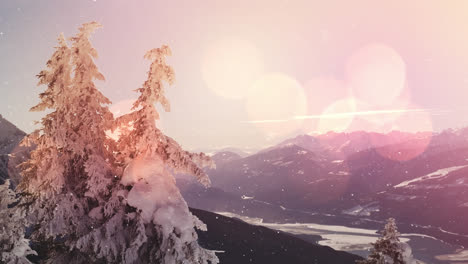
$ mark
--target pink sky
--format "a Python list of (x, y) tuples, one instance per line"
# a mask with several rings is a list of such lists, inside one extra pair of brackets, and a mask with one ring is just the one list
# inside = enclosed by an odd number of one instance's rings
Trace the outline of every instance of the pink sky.
[[(0, 86), (3, 95), (0, 99), (0, 114), (28, 132), (34, 128), (32, 122), (42, 115), (27, 111), (38, 101), (37, 96), (45, 87), (35, 87), (35, 75), (45, 66), (60, 31), (71, 37), (81, 23), (94, 20), (104, 25), (92, 39), (99, 54), (98, 65), (107, 80), (97, 85), (114, 103), (113, 109), (122, 111), (137, 95), (133, 92), (144, 80), (148, 65), (142, 58), (146, 50), (168, 43), (174, 54), (169, 60), (176, 72), (176, 86), (167, 89), (173, 112), (162, 114), (161, 127), (187, 148), (210, 148), (223, 146), (256, 147), (272, 144), (285, 137), (331, 128), (350, 130), (369, 129), (386, 131), (392, 129), (437, 131), (451, 127), (455, 128), (468, 125), (468, 19), (466, 15), (468, 2), (464, 1), (209, 1), (130, 1), (124, 0), (56, 1), (7, 0), (0, 3)], [(296, 116), (331, 116), (344, 113), (356, 113), (374, 111), (372, 115), (343, 116), (339, 119), (312, 118), (298, 122)], [(252, 121), (291, 120), (293, 121), (258, 124)], [(374, 50), (375, 45), (385, 48)]]

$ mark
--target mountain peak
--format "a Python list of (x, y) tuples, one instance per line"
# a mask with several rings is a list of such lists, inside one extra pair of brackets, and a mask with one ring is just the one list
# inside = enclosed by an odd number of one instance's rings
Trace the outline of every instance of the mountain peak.
[(11, 137), (15, 137), (15, 138), (19, 137), (23, 137), (27, 134), (18, 128), (12, 123), (6, 119), (0, 114), (0, 141), (5, 141), (3, 140), (11, 139)]

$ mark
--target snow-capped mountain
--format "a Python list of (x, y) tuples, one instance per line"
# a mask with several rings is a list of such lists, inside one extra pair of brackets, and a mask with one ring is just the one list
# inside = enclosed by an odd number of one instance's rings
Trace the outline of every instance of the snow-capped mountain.
[[(460, 234), (468, 235), (468, 230), (464, 223), (468, 216), (468, 194), (465, 190), (468, 183), (468, 149), (468, 142), (466, 130), (449, 131), (436, 134), (424, 133), (411, 134), (396, 131), (386, 134), (361, 132), (345, 133), (331, 133), (317, 136), (303, 135), (285, 141), (277, 145), (243, 158), (231, 153), (222, 153), (227, 159), (215, 158), (217, 168), (208, 171), (213, 184), (212, 190), (197, 192), (193, 189), (185, 192), (188, 202), (201, 208), (226, 208), (228, 203), (237, 213), (241, 211), (253, 213), (258, 217), (260, 211), (269, 216), (276, 214), (275, 220), (281, 220), (280, 216), (284, 208), (307, 212), (318, 212), (337, 216), (375, 219), (380, 221), (394, 215), (402, 223), (408, 223), (408, 228), (419, 226), (431, 226), (431, 234), (437, 235), (453, 242), (468, 245), (468, 241), (458, 237), (450, 237), (439, 229)], [(426, 138), (430, 138), (424, 152), (412, 159), (406, 160), (391, 159), (384, 154), (400, 155), (396, 150), (411, 152), (413, 148), (418, 148)], [(282, 215), (288, 218), (303, 218), (302, 214)], [(269, 208), (260, 209), (260, 203)], [(434, 214), (434, 210), (439, 210), (442, 214)], [(217, 200), (224, 205), (217, 205)]]
[(201, 148), (190, 150), (195, 153), (199, 152), (203, 152), (208, 155), (213, 156), (217, 154), (218, 153), (228, 152), (233, 153), (242, 157), (246, 157), (250, 155), (252, 155), (258, 152), (260, 150), (256, 148), (241, 147), (223, 146), (224, 147), (205, 148)]
[(216, 164), (219, 166), (222, 166), (220, 165), (239, 159), (240, 159), (244, 156), (242, 156), (237, 153), (229, 151), (222, 151), (216, 153), (211, 157), (215, 163)]
[(306, 135), (299, 135), (293, 138), (284, 141), (276, 145), (260, 151), (261, 152), (266, 152), (272, 149), (295, 145), (303, 148), (318, 154), (322, 154), (327, 157), (344, 158), (357, 152), (373, 148), (396, 144), (420, 138), (424, 138), (433, 134), (427, 132), (415, 133), (411, 133), (398, 131), (394, 131), (384, 134), (375, 132), (355, 131), (348, 133), (341, 133), (331, 132), (314, 136), (305, 134)]
[(379, 206), (385, 214), (391, 214), (408, 221), (413, 221), (422, 226), (432, 226), (440, 228), (441, 230), (453, 233), (468, 235), (468, 229), (466, 226), (466, 219), (468, 219), (468, 164), (463, 165), (451, 166), (435, 170), (410, 180), (403, 181), (384, 191), (378, 194), (375, 198)]

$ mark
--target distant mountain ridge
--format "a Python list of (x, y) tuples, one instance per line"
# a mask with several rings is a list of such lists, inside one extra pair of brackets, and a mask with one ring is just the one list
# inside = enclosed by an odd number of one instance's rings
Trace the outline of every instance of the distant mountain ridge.
[[(468, 213), (468, 168), (462, 167), (468, 165), (468, 129), (445, 130), (439, 133), (410, 133), (394, 131), (385, 135), (373, 132), (331, 133), (316, 136), (302, 135), (287, 140), (249, 156), (243, 157), (227, 152), (213, 157), (217, 165), (216, 169), (211, 169), (207, 171), (212, 181), (213, 191), (205, 191), (195, 188), (186, 188), (184, 192), (190, 205), (206, 209), (215, 208), (234, 211), (239, 214), (245, 213), (271, 220), (279, 221), (304, 219), (304, 214), (290, 211), (287, 215), (283, 214), (285, 208), (298, 212), (313, 212), (344, 217), (355, 217), (357, 222), (362, 218), (380, 221), (392, 216), (397, 218), (406, 229), (406, 222), (409, 229), (426, 226), (431, 226), (430, 233), (468, 247), (468, 241), (461, 235), (468, 235), (468, 229), (465, 224)], [(420, 148), (420, 142), (425, 143), (423, 151), (410, 160), (398, 160), (399, 150), (411, 152), (413, 148)], [(437, 171), (461, 166), (459, 170), (450, 171), (443, 177), (425, 176), (437, 174)], [(437, 228), (459, 234), (451, 236)], [(404, 188), (395, 188), (400, 184), (410, 181)], [(435, 215), (434, 209), (444, 213)]]
[(353, 132), (329, 132), (325, 134), (315, 135), (314, 136), (305, 134), (297, 136), (293, 138), (287, 139), (274, 146), (262, 150), (259, 152), (265, 152), (275, 148), (279, 148), (291, 145), (296, 145), (304, 148), (310, 151), (317, 152), (324, 152), (329, 155), (334, 155), (342, 158), (359, 151), (373, 148), (386, 146), (404, 142), (418, 138), (430, 137), (434, 134), (430, 132), (421, 132), (415, 133), (396, 131), (392, 131), (388, 133), (384, 133), (360, 131), (355, 131)]

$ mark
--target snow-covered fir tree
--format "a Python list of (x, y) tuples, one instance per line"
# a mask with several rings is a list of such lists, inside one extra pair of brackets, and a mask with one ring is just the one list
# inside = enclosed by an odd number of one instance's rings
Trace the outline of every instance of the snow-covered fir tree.
[(31, 159), (22, 164), (23, 171), (19, 189), (25, 193), (22, 203), (27, 205), (28, 220), (33, 229), (31, 239), (42, 245), (49, 243), (50, 247), (45, 247), (41, 257), (45, 261), (55, 263), (65, 262), (69, 259), (79, 263), (94, 258), (75, 250), (75, 245), (79, 238), (91, 232), (95, 226), (101, 223), (103, 219), (95, 219), (90, 213), (95, 208), (107, 202), (110, 184), (114, 181), (111, 163), (113, 159), (105, 132), (112, 125), (113, 117), (106, 105), (111, 102), (95, 87), (94, 79), (103, 79), (103, 75), (99, 72), (93, 60), (98, 55), (89, 40), (90, 35), (99, 25), (94, 22), (83, 24), (76, 36), (71, 39), (73, 43), (70, 49), (62, 35), (59, 39), (59, 45), (47, 64), (47, 69), (38, 73), (39, 85), (47, 85), (47, 89), (40, 96), (41, 102), (30, 110), (39, 112), (48, 108), (51, 112), (41, 119), (41, 128), (27, 137), (23, 143), (34, 143), (37, 147), (31, 154)]
[[(95, 87), (94, 81), (104, 79), (94, 62), (98, 54), (89, 41), (90, 36), (100, 25), (94, 22), (83, 24), (76, 36), (71, 38), (72, 46), (68, 46), (62, 34), (59, 39), (59, 44), (44, 70), (38, 74), (39, 85), (47, 85), (46, 90), (40, 94), (41, 102), (30, 110), (35, 111), (50, 110), (40, 122), (41, 127), (23, 139), (23, 144), (32, 144), (36, 146), (29, 160), (22, 164), (22, 178), (17, 190), (22, 192), (20, 206), (15, 207), (13, 216), (26, 216), (18, 227), (18, 238), (8, 241), (19, 241), (23, 253), (33, 253), (26, 247), (28, 240), (23, 239), (24, 227), (31, 227), (31, 239), (37, 249), (39, 262), (45, 263), (219, 263), (215, 253), (198, 245), (195, 228), (206, 230), (206, 226), (189, 212), (187, 205), (175, 184), (173, 173), (193, 174), (203, 186), (211, 183), (201, 167), (213, 164), (205, 154), (194, 154), (183, 150), (176, 141), (164, 135), (156, 126), (155, 122), (159, 117), (154, 104), (159, 102), (169, 112), (169, 103), (164, 94), (164, 83), (172, 84), (174, 80), (174, 70), (165, 63), (165, 57), (171, 53), (167, 46), (149, 51), (144, 57), (152, 61), (147, 80), (139, 90), (140, 96), (134, 104), (134, 112), (119, 118), (116, 123), (106, 105), (111, 102)], [(112, 125), (120, 127), (122, 135), (117, 144), (105, 136)]]
[(29, 245), (29, 240), (24, 238), (26, 221), (24, 214), (24, 210), (17, 210), (17, 208), (11, 205), (17, 204), (19, 199), (17, 198), (15, 193), (10, 187), (10, 181), (8, 180), (2, 185), (0, 185), (0, 263), (13, 264), (23, 264), (32, 263), (25, 257), (32, 254), (36, 254), (36, 252), (31, 249)]
[[(31, 239), (37, 243), (53, 245), (56, 237), (74, 233), (77, 228), (82, 229), (81, 224), (87, 225), (80, 217), (84, 214), (82, 202), (77, 200), (77, 196), (67, 190), (67, 175), (69, 179), (76, 176), (66, 172), (72, 155), (67, 149), (67, 138), (70, 128), (67, 115), (69, 104), (68, 96), (71, 82), (70, 76), (72, 68), (70, 64), (71, 52), (62, 34), (59, 38), (59, 44), (51, 58), (47, 63), (47, 68), (38, 74), (39, 85), (47, 85), (46, 90), (39, 95), (41, 102), (30, 110), (33, 111), (42, 111), (47, 109), (51, 111), (40, 122), (41, 128), (33, 132), (23, 140), (23, 144), (33, 144), (37, 146), (31, 153), (31, 158), (21, 165), (22, 169), (22, 177), (18, 189), (23, 193), (22, 204), (29, 205), (22, 208), (27, 208), (28, 220), (33, 229)], [(42, 256), (47, 259), (49, 256)], [(53, 254), (51, 249), (49, 254)]]
[(168, 45), (150, 50), (146, 53), (145, 58), (151, 60), (150, 68), (147, 79), (141, 88), (137, 89), (140, 95), (133, 105), (134, 111), (117, 119), (116, 125), (122, 128), (122, 134), (118, 142), (118, 159), (125, 167), (121, 181), (123, 185), (132, 186), (127, 199), (128, 204), (138, 209), (136, 213), (138, 221), (145, 227), (146, 232), (142, 233), (140, 255), (145, 256), (142, 262), (167, 263), (218, 263), (218, 259), (213, 252), (202, 248), (198, 243), (195, 228), (206, 230), (206, 226), (197, 218), (191, 214), (185, 201), (177, 188), (173, 174), (178, 173), (193, 174), (200, 183), (206, 186), (210, 185), (210, 180), (201, 167), (212, 164), (211, 160), (203, 154), (195, 154), (184, 151), (176, 141), (162, 133), (156, 126), (156, 121), (159, 117), (155, 104), (160, 103), (166, 112), (170, 110), (169, 102), (165, 96), (164, 84), (174, 84), (174, 71), (166, 62), (166, 56), (172, 55)]
[(22, 164), (22, 178), (19, 186), (21, 190), (32, 194), (34, 193), (47, 196), (54, 193), (58, 192), (64, 183), (63, 172), (64, 168), (59, 159), (58, 151), (65, 145), (66, 137), (66, 126), (67, 120), (63, 117), (66, 111), (67, 100), (66, 96), (69, 89), (71, 68), (70, 62), (71, 52), (62, 33), (58, 39), (59, 45), (49, 61), (47, 63), (47, 69), (40, 72), (37, 76), (39, 79), (38, 85), (47, 85), (47, 89), (39, 95), (41, 101), (29, 111), (42, 111), (48, 109), (53, 110), (41, 120), (41, 128), (28, 135), (21, 143), (27, 145), (36, 144), (37, 146), (31, 154), (31, 159)]
[(418, 264), (419, 262), (412, 257), (411, 249), (407, 243), (401, 242), (399, 238), (400, 234), (397, 229), (395, 219), (389, 218), (386, 224), (381, 237), (374, 243), (372, 243), (373, 247), (371, 250), (371, 252), (366, 260), (357, 261), (358, 264)]

